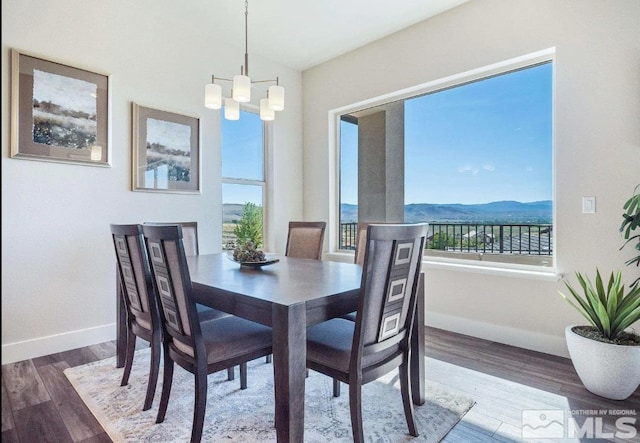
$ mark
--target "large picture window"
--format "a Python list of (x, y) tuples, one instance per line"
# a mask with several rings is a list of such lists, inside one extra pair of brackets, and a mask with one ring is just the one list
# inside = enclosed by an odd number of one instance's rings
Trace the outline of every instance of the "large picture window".
[(428, 222), (430, 226), (425, 255), (543, 266), (553, 266), (553, 64), (551, 60), (542, 60), (525, 66), (507, 67), (473, 78), (465, 78), (432, 87), (401, 99), (342, 114), (340, 118), (340, 189), (340, 220), (338, 249), (354, 250), (357, 222)]
[(238, 237), (245, 238), (247, 231), (251, 233), (250, 237), (261, 247), (263, 241), (264, 227), (265, 187), (266, 183), (265, 170), (266, 132), (265, 124), (257, 114), (249, 111), (241, 110), (240, 120), (222, 120), (222, 200), (223, 212), (222, 247), (227, 250), (236, 248)]

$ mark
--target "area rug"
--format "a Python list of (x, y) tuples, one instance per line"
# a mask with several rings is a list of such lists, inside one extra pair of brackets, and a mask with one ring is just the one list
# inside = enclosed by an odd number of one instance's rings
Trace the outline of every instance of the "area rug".
[[(114, 442), (189, 442), (193, 415), (194, 376), (176, 365), (169, 406), (164, 423), (155, 424), (161, 389), (161, 375), (152, 409), (142, 412), (146, 388), (150, 354), (149, 348), (136, 352), (128, 386), (120, 387), (123, 369), (116, 369), (115, 357), (64, 370), (65, 374), (79, 395)], [(397, 370), (387, 376), (364, 386), (362, 397), (365, 440), (373, 442), (440, 442), (474, 404), (472, 399), (450, 392), (438, 383), (426, 382), (426, 404), (414, 408), (420, 437), (414, 438), (409, 435), (404, 415)], [(203, 442), (255, 442), (276, 441), (274, 422), (273, 366), (262, 358), (248, 364), (248, 390), (239, 390), (239, 373), (234, 381), (228, 381), (226, 371), (208, 375), (208, 393)], [(305, 386), (305, 442), (314, 443), (339, 442), (352, 442), (348, 395), (348, 386), (344, 384), (340, 398), (332, 397), (332, 379), (311, 370)]]

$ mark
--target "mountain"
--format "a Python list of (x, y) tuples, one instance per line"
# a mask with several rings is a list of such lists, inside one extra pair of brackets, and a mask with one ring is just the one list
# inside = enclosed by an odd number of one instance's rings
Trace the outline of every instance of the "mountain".
[(223, 204), (223, 222), (226, 223), (235, 222), (239, 221), (242, 217), (244, 206), (243, 204)]
[[(531, 202), (499, 201), (482, 204), (433, 204), (425, 203), (405, 205), (405, 222), (412, 222), (427, 221), (444, 223), (451, 222), (470, 222), (502, 224), (515, 223), (547, 224), (552, 222), (552, 200)], [(357, 221), (357, 205), (341, 204), (341, 223)]]

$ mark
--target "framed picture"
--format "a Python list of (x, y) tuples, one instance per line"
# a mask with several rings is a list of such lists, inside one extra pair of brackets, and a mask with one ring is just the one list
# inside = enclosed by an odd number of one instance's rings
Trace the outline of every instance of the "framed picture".
[(12, 55), (11, 98), (11, 157), (34, 160), (40, 160), (96, 166), (110, 166), (110, 76), (30, 55), (14, 49)]
[(198, 117), (142, 106), (133, 102), (133, 158), (132, 165), (133, 191), (140, 191), (180, 193), (200, 193), (200, 121)]

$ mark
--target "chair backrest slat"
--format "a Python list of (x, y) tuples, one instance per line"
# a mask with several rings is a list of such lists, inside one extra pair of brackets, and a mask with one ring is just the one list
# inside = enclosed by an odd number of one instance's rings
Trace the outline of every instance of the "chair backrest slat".
[(195, 304), (191, 296), (191, 283), (182, 238), (182, 229), (180, 225), (158, 225), (144, 224), (143, 229), (148, 254), (155, 285), (161, 304), (163, 320), (165, 331), (172, 340), (172, 344), (180, 351), (192, 355), (194, 354), (193, 344), (196, 340), (196, 335), (200, 333)]

